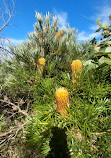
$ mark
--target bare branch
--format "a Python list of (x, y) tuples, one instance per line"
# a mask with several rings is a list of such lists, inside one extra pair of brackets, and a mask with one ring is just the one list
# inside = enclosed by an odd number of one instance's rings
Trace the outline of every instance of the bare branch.
[(1, 31), (6, 27), (10, 20), (12, 16), (13, 15), (9, 15), (9, 18), (7, 22), (5, 22), (5, 24), (0, 28), (0, 32)]
[(14, 104), (9, 101), (6, 101), (1, 99), (0, 101), (8, 104), (14, 106), (12, 107), (17, 109), (19, 113), (21, 113), (26, 116), (28, 117), (28, 114), (24, 111), (20, 109), (20, 107)]
[(94, 133), (90, 133), (93, 135), (99, 135), (104, 134), (111, 131), (110, 129), (108, 130), (104, 131), (106, 132)]
[(1, 49), (9, 53), (11, 53), (9, 50), (5, 48), (0, 46), (0, 50)]
[[(13, 0), (11, 0), (12, 6), (11, 10), (10, 7), (6, 2), (7, 1), (3, 0), (4, 7), (5, 9), (5, 13), (4, 13), (1, 5), (0, 9), (1, 13), (1, 18), (3, 22), (2, 26), (0, 27), (0, 31), (2, 31), (9, 23), (12, 17), (14, 12), (15, 4)], [(9, 16), (8, 17), (8, 18), (5, 17)]]

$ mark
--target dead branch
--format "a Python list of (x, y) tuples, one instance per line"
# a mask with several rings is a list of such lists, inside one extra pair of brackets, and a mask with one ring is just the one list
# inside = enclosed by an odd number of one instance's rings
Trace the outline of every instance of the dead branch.
[(9, 53), (11, 53), (9, 50), (5, 48), (0, 46), (0, 49)]
[(111, 131), (110, 129), (108, 130), (106, 130), (106, 132), (94, 133), (90, 133), (93, 135), (99, 135), (104, 134)]
[(95, 145), (91, 144), (89, 140), (87, 140), (88, 144), (92, 145), (91, 146), (91, 150), (93, 150), (100, 151), (95, 147), (97, 146), (93, 146)]
[(12, 103), (8, 100), (9, 101), (5, 100), (0, 99), (0, 102), (6, 103), (13, 106), (11, 107), (17, 109), (19, 113), (21, 113), (26, 116), (28, 117), (28, 114), (23, 110), (21, 110), (21, 108), (13, 103)]
[[(15, 4), (13, 0), (11, 0), (12, 6), (10, 10), (10, 6), (6, 3), (6, 0), (3, 0), (3, 6), (0, 7), (0, 10), (1, 18), (3, 22), (2, 26), (0, 27), (0, 31), (2, 31), (9, 23), (14, 13)], [(5, 7), (5, 11), (3, 10)], [(9, 16), (8, 17), (8, 18), (5, 17)]]
[(24, 124), (20, 125), (18, 129), (16, 131), (14, 138), (16, 138), (18, 133), (21, 129), (24, 131), (24, 127), (27, 123), (26, 121)]
[(27, 99), (27, 107), (26, 112), (30, 111), (29, 110), (30, 105), (30, 101), (31, 100)]
[(12, 129), (10, 130), (9, 131), (2, 134), (0, 134), (0, 138), (5, 137), (11, 133), (12, 133), (13, 130)]
[(7, 132), (3, 134), (0, 134), (0, 148), (1, 148), (7, 143), (8, 143), (13, 139), (14, 139), (14, 141), (17, 136), (19, 131), (22, 130), (24, 131), (24, 127), (27, 123), (27, 120), (25, 123), (16, 127), (14, 127), (10, 130)]

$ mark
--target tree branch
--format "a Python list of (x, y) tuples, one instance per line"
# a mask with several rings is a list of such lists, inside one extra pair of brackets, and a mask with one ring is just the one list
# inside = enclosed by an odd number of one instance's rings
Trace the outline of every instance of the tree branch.
[(1, 99), (0, 101), (8, 104), (14, 106), (12, 107), (17, 109), (19, 113), (21, 113), (26, 116), (28, 117), (28, 114), (24, 111), (20, 109), (20, 107), (14, 104), (9, 101), (6, 101)]
[[(5, 10), (5, 14), (4, 16), (3, 10), (2, 12), (2, 8), (0, 8), (1, 12), (1, 18), (3, 19), (4, 23), (2, 27), (0, 28), (0, 32), (1, 31), (7, 26), (11, 19), (12, 18), (15, 6), (14, 2), (15, 1), (11, 0), (12, 2), (12, 6), (13, 4), (12, 10), (10, 10), (8, 5), (7, 5), (5, 0), (3, 0)], [(8, 19), (7, 20), (5, 19), (5, 15), (7, 15), (8, 15)]]
[(8, 52), (8, 53), (12, 53), (7, 49), (5, 48), (0, 46), (0, 50), (1, 49)]

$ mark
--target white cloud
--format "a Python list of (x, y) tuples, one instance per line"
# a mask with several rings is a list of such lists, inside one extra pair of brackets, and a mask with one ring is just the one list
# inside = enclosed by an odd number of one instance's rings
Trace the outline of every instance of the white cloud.
[(20, 44), (26, 40), (19, 39), (9, 38), (4, 39), (6, 38), (2, 38), (1, 40), (0, 38), (0, 43), (2, 48), (0, 50), (0, 57), (3, 62), (7, 57), (10, 58), (11, 54), (9, 53), (10, 51), (9, 47), (9, 43), (13, 44), (15, 46)]
[(8, 46), (9, 44), (10, 43), (14, 45), (18, 45), (25, 41), (25, 40), (20, 39), (8, 38), (1, 38), (0, 40), (0, 44), (4, 46)]
[(60, 29), (66, 28), (68, 24), (67, 19), (67, 13), (65, 12), (59, 12), (56, 10), (54, 10), (54, 14), (58, 19), (58, 23), (60, 27)]
[(109, 15), (111, 15), (111, 5), (106, 5), (104, 6), (100, 7), (102, 6), (98, 7), (98, 12), (95, 17), (97, 18), (100, 17), (100, 21), (103, 23), (109, 23)]
[(11, 43), (14, 45), (18, 45), (22, 43), (23, 42), (25, 41), (21, 39), (16, 39), (10, 38), (8, 39), (10, 42)]
[(93, 33), (89, 35), (89, 39), (96, 37), (96, 38), (99, 37), (100, 37), (100, 33), (96, 32), (98, 33), (94, 32), (96, 33)]
[(13, 44), (15, 46), (20, 44), (26, 40), (19, 39), (7, 38), (1, 38), (0, 41), (1, 46), (0, 53), (0, 57), (5, 55), (9, 52), (7, 51), (10, 51), (9, 47), (9, 43)]
[(99, 37), (101, 35), (98, 33), (94, 33), (97, 29), (98, 27), (97, 23), (97, 19), (100, 18), (100, 22), (104, 23), (108, 23), (110, 22), (109, 19), (109, 15), (111, 15), (111, 5), (105, 4), (106, 5), (101, 5), (98, 7), (96, 7), (96, 15), (95, 13), (92, 17), (88, 17), (83, 15), (83, 17), (91, 21), (92, 21), (93, 24), (92, 25), (91, 24), (89, 28), (90, 32), (92, 32), (92, 33), (88, 33), (85, 31), (80, 32), (78, 35), (78, 40), (83, 41), (81, 40), (86, 40), (90, 39), (89, 40), (95, 37)]
[(87, 32), (83, 31), (79, 33), (77, 39), (77, 40), (81, 41), (90, 40), (95, 37), (96, 37), (96, 38), (100, 36), (100, 34), (98, 33), (92, 33), (88, 34)]
[(105, 23), (110, 23), (109, 19), (109, 15), (111, 15), (111, 5), (105, 4), (107, 5), (100, 5), (100, 6), (96, 8), (96, 14), (93, 16), (91, 18), (93, 22), (93, 23), (90, 28), (90, 29), (95, 31), (98, 27), (97, 24), (97, 19), (100, 18), (100, 22)]
[(88, 35), (87, 37), (86, 32), (83, 31), (79, 33), (77, 39), (81, 41), (84, 40), (82, 41), (87, 40), (88, 40)]
[(97, 30), (98, 28), (99, 27), (95, 24), (96, 25), (91, 25), (89, 28), (93, 31)]

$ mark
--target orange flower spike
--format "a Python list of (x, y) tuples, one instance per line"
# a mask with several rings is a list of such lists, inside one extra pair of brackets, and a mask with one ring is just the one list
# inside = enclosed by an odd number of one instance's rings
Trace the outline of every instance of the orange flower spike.
[(76, 81), (76, 79), (80, 78), (80, 73), (82, 69), (82, 62), (79, 60), (73, 60), (72, 65), (71, 63), (72, 75), (73, 81), (77, 82)]
[(70, 106), (69, 98), (69, 94), (67, 90), (68, 89), (63, 88), (65, 87), (60, 87), (62, 88), (57, 89), (55, 93), (56, 103), (57, 103), (57, 107), (61, 115), (68, 114), (67, 108), (71, 107)]
[(44, 70), (46, 61), (43, 57), (40, 57), (38, 60), (37, 64), (38, 70), (39, 73), (42, 74)]
[(73, 60), (72, 65), (71, 63), (72, 72), (77, 73), (79, 73), (82, 69), (82, 62), (79, 60)]
[(42, 57), (38, 59), (38, 65), (43, 66), (45, 66), (45, 62), (46, 62), (44, 58)]
[(63, 34), (63, 31), (58, 31), (57, 34), (57, 41), (59, 42), (60, 39)]

